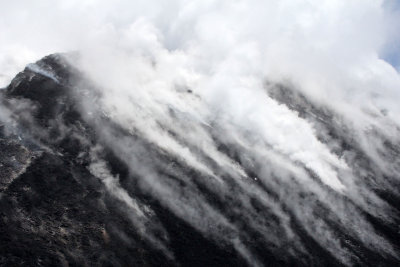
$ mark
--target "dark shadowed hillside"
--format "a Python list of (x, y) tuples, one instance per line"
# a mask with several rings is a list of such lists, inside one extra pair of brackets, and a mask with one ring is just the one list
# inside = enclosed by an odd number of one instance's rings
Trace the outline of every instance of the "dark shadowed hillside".
[[(1, 91), (0, 142), (0, 266), (267, 266), (395, 266), (400, 264), (399, 244), (400, 234), (399, 222), (400, 192), (399, 137), (390, 140), (377, 129), (372, 129), (369, 137), (379, 143), (378, 152), (370, 153), (341, 116), (329, 108), (317, 104), (290, 85), (266, 83), (264, 95), (275, 105), (305, 123), (312, 125), (316, 143), (305, 144), (295, 133), (296, 129), (288, 128), (281, 142), (299, 144), (304, 154), (278, 148), (280, 136), (270, 136), (275, 140), (270, 143), (247, 129), (239, 127), (222, 116), (206, 122), (193, 113), (181, 111), (173, 104), (167, 106), (160, 102), (133, 101), (135, 109), (126, 109), (127, 119), (112, 112), (118, 108), (108, 107), (103, 101), (111, 98), (95, 81), (91, 81), (73, 65), (76, 56), (51, 55), (27, 67), (15, 77), (9, 86)], [(190, 89), (177, 86), (172, 93), (179, 100), (191, 105), (206, 106), (201, 97)]]

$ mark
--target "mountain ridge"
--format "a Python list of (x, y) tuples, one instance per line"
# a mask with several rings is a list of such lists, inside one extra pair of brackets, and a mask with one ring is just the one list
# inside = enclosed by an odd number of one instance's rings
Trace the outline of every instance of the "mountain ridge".
[[(177, 156), (147, 139), (140, 131), (131, 131), (124, 128), (105, 112), (97, 100), (102, 94), (71, 65), (65, 55), (54, 54), (26, 67), (1, 94), (2, 107), (8, 110), (0, 136), (0, 161), (2, 165), (0, 177), (0, 265), (77, 265), (124, 266), (128, 265), (171, 266), (177, 265), (188, 266), (221, 265), (328, 266), (380, 264), (395, 264), (399, 262), (397, 238), (399, 198), (395, 186), (390, 194), (386, 188), (387, 184), (380, 175), (377, 167), (351, 139), (351, 135), (328, 109), (320, 109), (305, 97), (286, 86), (280, 85), (267, 86), (267, 95), (296, 112), (298, 116), (315, 124), (321, 141), (331, 144), (332, 150), (339, 155), (355, 154), (354, 166), (358, 166), (359, 176), (365, 179), (366, 187), (378, 185), (378, 192), (394, 211), (386, 220), (373, 212), (364, 211), (363, 206), (350, 197), (341, 195), (320, 180), (318, 174), (307, 168), (303, 170), (317, 186), (323, 189), (327, 199), (336, 200), (338, 206), (329, 206), (317, 194), (303, 189), (303, 185), (295, 180), (287, 180), (272, 172), (267, 182), (259, 180), (264, 166), (256, 161), (251, 164), (251, 150), (219, 136), (218, 125), (204, 126), (211, 131), (219, 152), (227, 157), (232, 165), (242, 169), (247, 179), (239, 178), (221, 168), (220, 175), (208, 174), (196, 165), (190, 165), (184, 158), (191, 154)], [(353, 221), (364, 219), (360, 224), (361, 229), (374, 229), (382, 240), (368, 247), (370, 239), (343, 226), (343, 220), (354, 220), (346, 214), (353, 211), (362, 214)], [(214, 172), (220, 168), (217, 159), (199, 151), (199, 158), (204, 158), (205, 165)], [(308, 230), (319, 225), (306, 226), (311, 221), (317, 220), (326, 236), (320, 240)], [(314, 214), (311, 218), (301, 217), (290, 196)], [(332, 253), (336, 245), (331, 248), (324, 247), (324, 242), (338, 243), (343, 250), (336, 255)], [(186, 202), (193, 196), (199, 196), (194, 202)], [(170, 117), (181, 120), (172, 110)], [(164, 184), (167, 194), (159, 195)], [(392, 185), (398, 186), (398, 181), (388, 179)], [(399, 148), (388, 143), (396, 154)], [(348, 210), (340, 211), (341, 205), (347, 206)], [(169, 132), (180, 144), (179, 137)], [(89, 111), (85, 108), (88, 103), (92, 103)], [(188, 143), (188, 151), (195, 151)]]

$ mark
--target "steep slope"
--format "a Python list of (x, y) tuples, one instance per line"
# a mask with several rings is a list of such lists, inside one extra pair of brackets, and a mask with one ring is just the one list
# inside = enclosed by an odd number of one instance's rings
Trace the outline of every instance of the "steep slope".
[[(303, 144), (291, 127), (283, 136), (269, 136), (283, 143), (294, 143), (300, 152), (277, 148), (249, 130), (221, 118), (205, 122), (194, 113), (184, 112), (172, 104), (164, 105), (156, 99), (151, 106), (134, 101), (135, 107), (119, 114), (118, 108), (106, 105), (111, 97), (70, 63), (77, 59), (72, 55), (51, 55), (25, 68), (1, 94), (2, 108), (0, 146), (0, 265), (62, 265), (66, 266), (97, 265), (127, 266), (138, 265), (160, 266), (171, 265), (193, 266), (292, 265), (298, 266), (391, 265), (400, 263), (398, 250), (399, 230), (399, 144), (386, 138), (378, 129), (371, 133), (371, 140), (379, 140), (382, 146), (377, 157), (372, 157), (340, 116), (328, 108), (318, 106), (290, 86), (267, 84), (265, 90), (266, 103), (283, 109), (269, 118), (272, 122), (288, 115), (298, 119), (300, 127), (311, 125), (310, 135), (315, 135), (315, 144)], [(189, 88), (177, 88), (172, 93), (177, 99), (195, 107), (206, 105), (198, 95)], [(386, 160), (386, 170), (377, 158)]]

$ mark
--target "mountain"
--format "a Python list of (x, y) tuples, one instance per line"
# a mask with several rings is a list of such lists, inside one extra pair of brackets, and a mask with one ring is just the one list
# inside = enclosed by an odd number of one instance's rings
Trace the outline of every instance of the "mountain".
[[(330, 108), (319, 105), (290, 85), (271, 83), (265, 84), (265, 97), (303, 124), (307, 123), (313, 126), (316, 143), (307, 144), (297, 139), (292, 126), (282, 136), (272, 135), (289, 148), (300, 146), (303, 153), (298, 154), (275, 147), (251, 132), (221, 119), (206, 122), (195, 113), (183, 112), (172, 105), (166, 106), (156, 101), (149, 107), (146, 101), (134, 103), (136, 112), (127, 109), (128, 121), (106, 105), (110, 99), (108, 92), (87, 77), (76, 63), (79, 56), (72, 54), (54, 54), (28, 66), (16, 76), (8, 87), (0, 91), (0, 266), (136, 266), (352, 266), (395, 266), (400, 264), (399, 243), (400, 171), (400, 143), (388, 138), (378, 129), (372, 129), (369, 138), (380, 145), (377, 153), (370, 153), (345, 121)], [(181, 87), (172, 92), (177, 101), (206, 105), (194, 90)], [(160, 108), (164, 117), (155, 120), (152, 111)], [(271, 120), (284, 120), (278, 113), (271, 115)], [(323, 156), (314, 158), (313, 149)]]

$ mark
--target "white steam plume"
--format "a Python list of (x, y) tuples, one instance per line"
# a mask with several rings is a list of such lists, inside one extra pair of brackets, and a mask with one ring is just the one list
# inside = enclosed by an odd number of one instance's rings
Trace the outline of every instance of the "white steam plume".
[[(300, 239), (292, 231), (287, 209), (320, 244), (345, 264), (350, 264), (356, 259), (340, 242), (341, 238), (322, 215), (312, 213), (317, 207), (316, 200), (328, 210), (327, 217), (341, 225), (346, 233), (369, 247), (386, 255), (397, 257), (396, 251), (387, 240), (377, 234), (364, 216), (364, 211), (391, 223), (392, 208), (362, 183), (365, 175), (360, 174), (351, 155), (335, 153), (332, 144), (320, 138), (318, 123), (300, 116), (298, 112), (268, 96), (270, 84), (291, 84), (293, 90), (305, 96), (317, 108), (324, 108), (334, 113), (331, 124), (347, 138), (352, 138), (354, 147), (363, 152), (380, 173), (376, 183), (385, 184), (384, 176), (399, 181), (399, 160), (388, 155), (387, 143), (398, 144), (400, 140), (400, 127), (399, 123), (400, 77), (397, 69), (381, 58), (396, 36), (389, 35), (400, 26), (399, 20), (387, 1), (366, 0), (344, 1), (291, 0), (249, 1), (135, 1), (121, 1), (111, 3), (106, 1), (52, 1), (1, 3), (9, 12), (0, 18), (0, 65), (1, 81), (6, 83), (16, 70), (36, 57), (57, 51), (78, 50), (80, 54), (79, 66), (100, 91), (102, 96), (96, 101), (106, 116), (128, 132), (136, 134), (200, 174), (201, 180), (195, 181), (182, 171), (167, 168), (160, 159), (142, 160), (149, 154), (128, 138), (118, 141), (109, 130), (98, 127), (103, 137), (124, 160), (133, 173), (139, 173), (141, 186), (178, 216), (206, 235), (230, 244), (251, 264), (258, 265), (258, 258), (245, 246), (250, 237), (240, 231), (235, 217), (239, 212), (248, 222), (248, 227), (277, 247), (283, 241), (294, 244), (292, 253), (306, 253)], [(228, 211), (218, 210), (197, 188), (198, 183), (225, 202), (231, 201), (243, 209)], [(254, 199), (277, 218), (278, 224), (271, 226), (264, 218), (260, 218), (251, 203)], [(103, 172), (98, 175), (129, 207), (130, 197)], [(177, 181), (167, 180), (159, 171), (161, 167), (188, 186), (184, 191)], [(238, 159), (229, 156), (220, 149), (220, 144), (233, 145)], [(278, 201), (264, 191), (267, 187), (276, 193)], [(93, 107), (89, 104), (83, 108), (89, 112)], [(302, 196), (305, 191), (310, 199)]]

